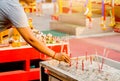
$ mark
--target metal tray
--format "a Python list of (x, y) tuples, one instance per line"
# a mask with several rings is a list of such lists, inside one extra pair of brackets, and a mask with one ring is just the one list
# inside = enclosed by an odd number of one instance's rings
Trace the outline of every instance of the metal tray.
[[(56, 64), (60, 64), (59, 63), (51, 64), (53, 65), (49, 64), (51, 61), (55, 61), (53, 60), (48, 60), (50, 61), (46, 61), (40, 62), (40, 67), (41, 67), (45, 68), (49, 70), (49, 75), (51, 75), (57, 78), (61, 81), (61, 80), (64, 81), (85, 81), (81, 79), (72, 74), (57, 67), (56, 68)], [(92, 55), (92, 56), (94, 59), (94, 61), (97, 56), (97, 58), (101, 63), (103, 58), (104, 58), (104, 62), (105, 64), (115, 68), (116, 69), (120, 71), (120, 62), (115, 61), (111, 59), (100, 56)], [(84, 58), (85, 60), (85, 56), (82, 56), (78, 58), (81, 59), (82, 58), (83, 59)], [(42, 78), (42, 76), (41, 77), (41, 81), (43, 81)], [(42, 75), (42, 71), (41, 70), (41, 75)], [(72, 59), (74, 59), (73, 57)]]

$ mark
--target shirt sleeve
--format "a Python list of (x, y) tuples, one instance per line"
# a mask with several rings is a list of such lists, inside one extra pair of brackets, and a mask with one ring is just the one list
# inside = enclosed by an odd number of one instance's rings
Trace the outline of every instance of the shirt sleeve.
[(28, 27), (29, 26), (27, 16), (25, 12), (24, 11), (24, 10), (20, 4), (16, 5), (15, 6), (13, 5), (9, 5), (9, 9), (8, 7), (7, 10), (8, 8), (7, 13), (8, 18), (14, 26), (18, 28), (23, 27)]

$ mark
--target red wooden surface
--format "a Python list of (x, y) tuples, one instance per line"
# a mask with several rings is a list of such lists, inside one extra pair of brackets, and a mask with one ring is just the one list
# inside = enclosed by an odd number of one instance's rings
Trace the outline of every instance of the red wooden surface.
[[(23, 69), (21, 70), (10, 71), (4, 72), (0, 72), (0, 81), (25, 81), (36, 80), (40, 79), (40, 74), (39, 76), (40, 69), (38, 68), (31, 68), (30, 64), (31, 60), (35, 60), (37, 59), (41, 60), (45, 60), (49, 58), (50, 57), (45, 56), (47, 55), (42, 54), (33, 48), (32, 47), (28, 47), (24, 48), (20, 47), (21, 48), (8, 49), (10, 48), (6, 49), (0, 48), (0, 64), (6, 63), (17, 62), (22, 61), (24, 62), (23, 67)], [(52, 46), (47, 46), (51, 49), (57, 52), (60, 52), (61, 50), (61, 45), (50, 45)], [(67, 52), (68, 48), (67, 49), (67, 44), (65, 44), (63, 49)], [(14, 68), (14, 65), (13, 66)]]

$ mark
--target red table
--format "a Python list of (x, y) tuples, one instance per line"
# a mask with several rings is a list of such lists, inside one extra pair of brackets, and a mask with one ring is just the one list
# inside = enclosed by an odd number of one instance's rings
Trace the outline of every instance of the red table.
[[(20, 66), (24, 68), (15, 70), (0, 72), (0, 81), (23, 81), (38, 80), (40, 79), (39, 67), (35, 68), (31, 68), (31, 62), (34, 60), (45, 60), (49, 58), (50, 57), (48, 57), (45, 55), (39, 52), (30, 46), (23, 46), (14, 48), (10, 47), (0, 48), (0, 65), (5, 64), (3, 63), (7, 63), (7, 64), (15, 62), (15, 65), (10, 65), (14, 67), (18, 65), (19, 67), (19, 62), (23, 62), (23, 65)], [(46, 46), (50, 47), (49, 48), (57, 52), (60, 52), (61, 50), (61, 44), (50, 44)], [(64, 47), (63, 50), (67, 52), (68, 52), (69, 48), (68, 47), (68, 43), (64, 43)], [(9, 69), (9, 65), (8, 67), (4, 67), (7, 68)]]

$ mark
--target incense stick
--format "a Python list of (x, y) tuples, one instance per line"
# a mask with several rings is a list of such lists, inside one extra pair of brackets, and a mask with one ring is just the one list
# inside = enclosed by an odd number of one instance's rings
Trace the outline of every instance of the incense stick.
[(87, 62), (87, 57), (88, 55), (87, 50), (85, 56)]
[(82, 60), (82, 71), (84, 71), (84, 60)]
[(76, 69), (78, 69), (78, 57), (76, 57)]
[(64, 44), (62, 40), (61, 44), (61, 48), (60, 53), (62, 53), (63, 52)]
[(97, 50), (95, 50), (96, 52), (96, 59), (98, 67), (98, 71), (100, 72), (100, 60), (98, 58), (98, 54)]
[(102, 60), (101, 69), (102, 70), (105, 59), (106, 56), (107, 58), (109, 51), (108, 51), (106, 52), (105, 53), (103, 58), (102, 56)]

